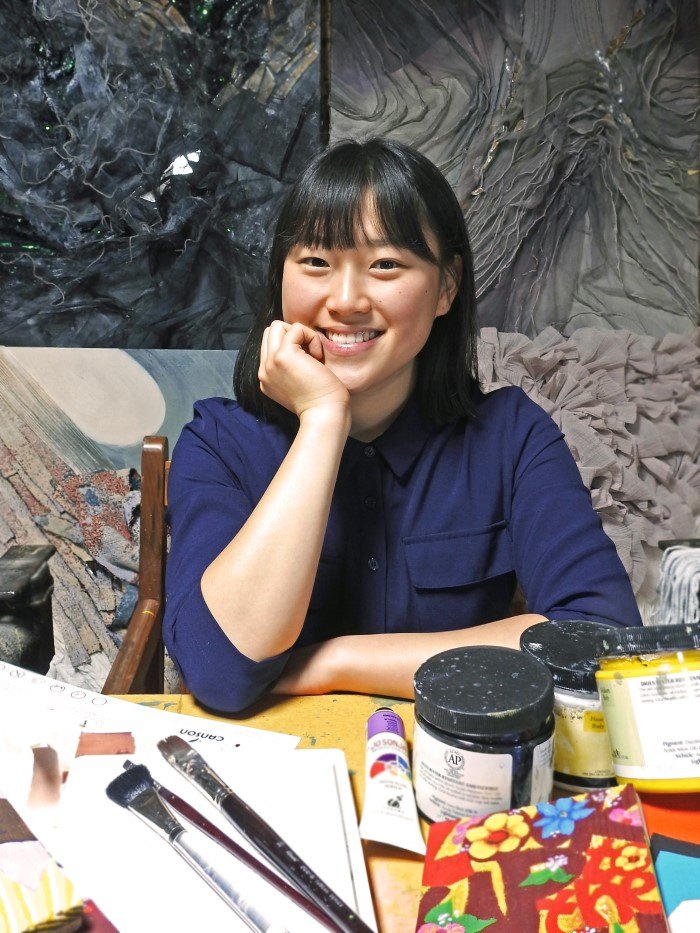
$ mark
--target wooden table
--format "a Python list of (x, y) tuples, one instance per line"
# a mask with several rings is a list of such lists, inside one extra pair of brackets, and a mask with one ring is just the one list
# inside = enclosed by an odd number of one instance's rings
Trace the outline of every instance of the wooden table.
[[(240, 715), (219, 717), (201, 708), (191, 695), (131, 695), (123, 698), (146, 705), (189, 715), (203, 716), (257, 728), (301, 735), (300, 748), (340, 748), (345, 752), (358, 815), (361, 811), (364, 788), (365, 748), (365, 728), (368, 717), (380, 707), (390, 707), (402, 717), (410, 744), (413, 730), (413, 702), (346, 694), (331, 695), (315, 697), (277, 697), (262, 701)], [(363, 842), (365, 856), (380, 933), (412, 933), (415, 927), (420, 891), (423, 857), (391, 847), (369, 842)], [(424, 835), (428, 826), (423, 823)]]

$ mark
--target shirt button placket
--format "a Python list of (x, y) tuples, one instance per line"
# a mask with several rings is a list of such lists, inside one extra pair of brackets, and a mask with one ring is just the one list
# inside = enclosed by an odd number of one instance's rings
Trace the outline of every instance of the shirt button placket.
[(385, 557), (386, 553), (385, 536), (386, 532), (383, 511), (381, 505), (381, 478), (382, 464), (375, 447), (371, 444), (364, 447), (364, 454), (366, 465), (364, 489), (362, 491), (362, 504), (364, 535), (366, 573), (370, 578), (365, 598), (369, 615), (374, 622), (373, 630), (384, 631), (386, 576)]

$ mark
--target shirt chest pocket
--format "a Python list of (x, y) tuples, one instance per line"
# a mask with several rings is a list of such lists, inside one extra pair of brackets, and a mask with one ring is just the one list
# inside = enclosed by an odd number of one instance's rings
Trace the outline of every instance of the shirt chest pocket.
[(450, 589), (467, 587), (513, 571), (513, 555), (506, 522), (503, 521), (480, 528), (404, 537), (403, 541), (409, 577), (416, 590), (422, 591)]

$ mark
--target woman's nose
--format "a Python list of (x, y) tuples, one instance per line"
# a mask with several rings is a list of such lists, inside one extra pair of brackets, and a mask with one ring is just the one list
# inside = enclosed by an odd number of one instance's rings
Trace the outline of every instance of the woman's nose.
[(355, 270), (344, 268), (331, 278), (326, 303), (328, 310), (337, 314), (350, 315), (357, 313), (365, 313), (371, 310), (371, 300), (366, 290), (364, 277)]

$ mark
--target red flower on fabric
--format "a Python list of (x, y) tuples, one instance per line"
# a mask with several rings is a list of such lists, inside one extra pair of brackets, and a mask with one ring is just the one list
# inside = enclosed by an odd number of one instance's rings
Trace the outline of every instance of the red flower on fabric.
[(561, 933), (560, 916), (577, 914), (581, 924), (594, 928), (602, 925), (627, 924), (638, 914), (661, 914), (660, 900), (644, 900), (656, 887), (648, 850), (621, 840), (606, 838), (597, 846), (588, 850), (586, 863), (579, 877), (554, 895), (537, 900), (537, 910), (547, 911), (546, 926), (547, 933)]

